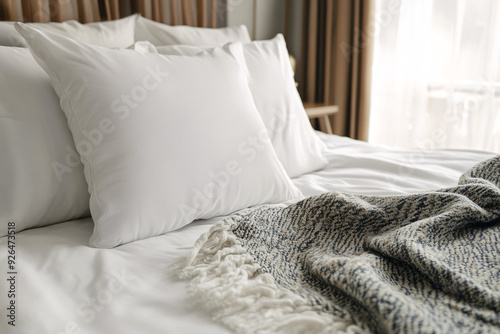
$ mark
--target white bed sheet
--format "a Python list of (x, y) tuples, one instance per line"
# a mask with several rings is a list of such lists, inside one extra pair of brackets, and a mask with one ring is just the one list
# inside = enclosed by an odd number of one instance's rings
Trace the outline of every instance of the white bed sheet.
[(374, 145), (344, 137), (335, 136), (317, 132), (328, 148), (326, 155), (329, 162), (328, 167), (323, 170), (303, 176), (293, 180), (306, 197), (329, 191), (339, 191), (357, 194), (378, 195), (383, 195), (413, 193), (452, 186), (456, 185), (461, 174), (480, 161), (495, 156), (495, 153), (466, 150), (443, 150), (403, 149)]
[[(1, 280), (1, 313), (0, 333), (118, 333), (122, 334), (135, 333), (155, 334), (160, 333), (229, 333), (226, 329), (212, 320), (203, 310), (191, 308), (185, 283), (169, 274), (171, 264), (188, 254), (190, 248), (199, 236), (220, 219), (197, 221), (179, 230), (160, 236), (124, 245), (114, 249), (95, 249), (87, 246), (93, 227), (93, 221), (89, 218), (21, 232), (16, 237), (17, 265), (16, 328), (7, 325), (6, 310), (8, 300), (6, 296), (6, 279)], [(308, 196), (330, 191), (339, 191), (363, 194), (396, 194), (416, 192), (455, 185), (461, 173), (479, 161), (490, 157), (494, 154), (482, 152), (442, 150), (438, 151), (404, 150), (375, 146), (341, 137), (319, 134), (322, 140), (327, 142), (329, 166), (323, 170), (296, 178), (293, 182)], [(7, 273), (7, 238), (0, 238), (0, 267)]]

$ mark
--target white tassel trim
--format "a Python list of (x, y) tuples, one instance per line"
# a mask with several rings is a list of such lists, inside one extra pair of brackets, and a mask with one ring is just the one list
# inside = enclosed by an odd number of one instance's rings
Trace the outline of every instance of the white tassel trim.
[(231, 231), (237, 226), (237, 222), (230, 218), (213, 226), (210, 231), (202, 235), (195, 244), (190, 255), (178, 269), (179, 277), (191, 280), (189, 287), (193, 300), (213, 314), (215, 320), (220, 322), (238, 333), (324, 333), (355, 334), (368, 333), (348, 319), (344, 319), (324, 313), (313, 307), (303, 298), (287, 290), (276, 285), (271, 274), (259, 273), (259, 267), (245, 250)]

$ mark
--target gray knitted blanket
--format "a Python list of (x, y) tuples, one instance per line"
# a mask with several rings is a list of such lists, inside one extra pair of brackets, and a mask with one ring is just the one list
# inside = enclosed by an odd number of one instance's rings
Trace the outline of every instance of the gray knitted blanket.
[(500, 156), (478, 164), (461, 177), (456, 187), (418, 194), (395, 196), (358, 196), (335, 192), (309, 198), (287, 207), (262, 207), (239, 214), (217, 225), (198, 241), (182, 272), (184, 277), (191, 277), (191, 290), (199, 302), (211, 311), (214, 317), (237, 332), (290, 333), (500, 333)]

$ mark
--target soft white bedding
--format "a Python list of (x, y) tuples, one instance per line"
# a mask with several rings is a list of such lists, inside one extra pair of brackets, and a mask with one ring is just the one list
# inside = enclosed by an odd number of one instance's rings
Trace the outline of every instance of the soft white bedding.
[[(123, 245), (113, 249), (97, 249), (87, 246), (93, 227), (93, 221), (89, 218), (20, 232), (16, 236), (17, 264), (16, 328), (8, 326), (5, 315), (7, 304), (5, 279), (0, 280), (2, 319), (0, 323), (0, 333), (149, 333), (227, 333), (225, 329), (210, 319), (202, 310), (190, 309), (185, 283), (171, 276), (169, 267), (176, 261), (186, 255), (196, 239), (220, 218), (195, 222), (179, 230), (155, 237)], [(460, 174), (479, 161), (491, 157), (491, 153), (443, 150), (437, 151), (403, 150), (375, 146), (341, 137), (320, 134), (321, 139), (327, 144), (329, 165), (323, 170), (294, 179), (294, 183), (307, 196), (329, 191), (339, 191), (364, 194), (390, 194), (415, 192), (454, 185)], [(7, 273), (7, 238), (0, 238), (0, 261), (3, 272)]]
[(494, 153), (466, 150), (445, 150), (401, 149), (384, 146), (377, 146), (345, 137), (327, 135), (321, 132), (317, 132), (321, 139), (327, 144), (328, 150), (326, 156), (329, 162), (328, 167), (320, 171), (294, 179), (294, 183), (306, 197), (329, 191), (338, 191), (358, 194), (381, 195), (411, 193), (456, 185), (461, 174), (481, 160), (494, 156)]

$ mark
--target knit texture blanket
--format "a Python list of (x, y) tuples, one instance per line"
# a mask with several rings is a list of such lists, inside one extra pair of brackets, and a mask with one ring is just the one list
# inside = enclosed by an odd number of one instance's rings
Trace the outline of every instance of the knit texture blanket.
[(190, 290), (198, 302), (210, 311), (215, 318), (236, 332), (245, 333), (500, 333), (500, 156), (478, 164), (461, 177), (456, 187), (418, 194), (393, 196), (358, 196), (335, 192), (309, 198), (287, 207), (260, 207), (237, 214), (219, 223), (199, 239), (180, 271), (183, 278), (190, 278)]

